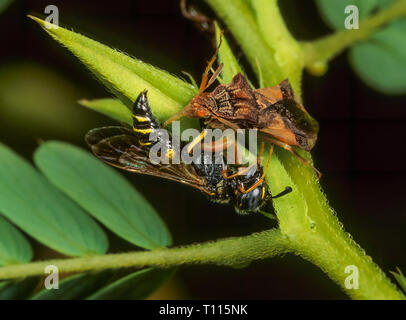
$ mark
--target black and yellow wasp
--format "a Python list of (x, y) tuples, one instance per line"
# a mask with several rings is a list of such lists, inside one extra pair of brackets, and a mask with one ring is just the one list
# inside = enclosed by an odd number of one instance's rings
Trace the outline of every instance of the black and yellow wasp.
[[(151, 111), (147, 97), (147, 90), (139, 95), (134, 104), (132, 112), (133, 122), (133, 127), (119, 126), (111, 126), (93, 129), (88, 132), (85, 139), (94, 154), (108, 164), (135, 173), (156, 176), (186, 184), (202, 191), (213, 201), (223, 203), (232, 203), (238, 213), (243, 214), (259, 211), (264, 206), (266, 202), (274, 198), (279, 197), (290, 192), (291, 188), (287, 187), (284, 191), (274, 197), (270, 193), (268, 186), (264, 180), (263, 167), (259, 165), (248, 169), (243, 176), (235, 173), (239, 170), (228, 165), (225, 173), (223, 164), (213, 160), (208, 162), (208, 156), (215, 157), (202, 152), (200, 161), (189, 164), (182, 163), (178, 164), (156, 164), (151, 161), (149, 155), (150, 148), (163, 139), (159, 133), (150, 141), (151, 133), (162, 130), (161, 126), (154, 117)], [(174, 152), (170, 140), (166, 140), (168, 157)]]

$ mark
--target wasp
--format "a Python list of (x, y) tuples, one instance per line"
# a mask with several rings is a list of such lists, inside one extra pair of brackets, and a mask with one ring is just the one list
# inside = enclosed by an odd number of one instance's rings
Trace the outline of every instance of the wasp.
[(199, 91), (195, 97), (186, 105), (184, 109), (167, 120), (163, 126), (165, 127), (172, 122), (184, 116), (191, 118), (200, 118), (206, 127), (214, 128), (251, 129), (257, 129), (261, 139), (288, 150), (306, 164), (311, 167), (321, 176), (320, 172), (311, 165), (308, 160), (302, 157), (294, 148), (295, 147), (309, 152), (315, 145), (319, 128), (318, 124), (306, 111), (304, 107), (295, 97), (292, 87), (287, 79), (273, 87), (253, 89), (245, 77), (240, 73), (236, 74), (229, 85), (220, 84), (211, 92), (206, 91), (215, 81), (221, 72), (223, 64), (221, 64), (209, 79), (209, 73), (218, 53), (221, 43), (221, 37), (216, 51), (204, 71)]
[[(132, 114), (133, 120), (133, 127), (119, 126), (111, 126), (93, 129), (86, 134), (85, 139), (95, 156), (108, 164), (133, 173), (155, 176), (179, 182), (195, 188), (203, 192), (214, 202), (233, 204), (238, 214), (246, 214), (260, 211), (269, 200), (282, 196), (292, 191), (290, 186), (276, 196), (271, 195), (268, 185), (264, 180), (264, 171), (262, 165), (244, 167), (245, 174), (241, 175), (241, 168), (234, 168), (229, 166), (225, 169), (223, 158), (216, 162), (214, 157), (224, 157), (222, 153), (213, 155), (202, 152), (198, 161), (187, 164), (182, 162), (178, 164), (168, 163), (170, 164), (155, 163), (150, 160), (149, 151), (158, 142), (166, 144), (166, 156), (171, 158), (175, 151), (172, 147), (171, 140), (165, 140), (161, 132), (162, 128), (152, 114), (147, 97), (147, 91), (143, 91), (137, 98), (133, 106)], [(150, 135), (154, 132), (158, 134)]]

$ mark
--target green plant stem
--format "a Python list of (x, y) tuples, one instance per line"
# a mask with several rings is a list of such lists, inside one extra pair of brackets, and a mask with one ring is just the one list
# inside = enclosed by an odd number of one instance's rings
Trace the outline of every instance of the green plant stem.
[[(288, 237), (276, 229), (269, 230), (243, 237), (237, 237), (219, 240), (218, 241), (168, 249), (164, 248), (150, 251), (124, 253), (66, 259), (52, 260), (9, 266), (0, 268), (0, 279), (11, 279), (44, 274), (45, 267), (49, 265), (56, 265), (60, 273), (80, 272), (133, 267), (140, 268), (150, 266), (165, 268), (191, 264), (211, 264), (236, 267), (247, 264), (255, 260), (263, 259), (286, 253), (293, 252), (314, 263), (327, 266), (324, 270), (330, 277), (344, 287), (344, 279), (349, 275), (344, 273), (344, 266), (354, 264), (360, 269), (360, 284), (358, 290), (346, 290), (353, 298), (364, 299), (403, 299), (404, 297), (386, 277), (382, 272), (377, 272), (378, 267), (372, 263), (370, 259), (361, 259), (357, 256), (356, 251), (343, 251), (341, 247), (333, 247), (329, 237), (324, 239), (316, 234), (304, 237)], [(331, 260), (335, 260), (336, 264), (331, 264)], [(336, 255), (339, 251), (343, 255)]]
[[(289, 250), (318, 266), (351, 297), (357, 299), (401, 299), (405, 298), (366, 253), (354, 242), (349, 234), (344, 231), (343, 227), (328, 204), (324, 194), (312, 169), (303, 165), (299, 160), (283, 150), (276, 150), (276, 159), (271, 160), (272, 170), (269, 170), (266, 177), (273, 194), (283, 189), (286, 185), (290, 185), (295, 190), (288, 196), (273, 201), (278, 218), (280, 230), (287, 237)], [(255, 54), (263, 70), (262, 59), (271, 60), (278, 65), (277, 71), (286, 76), (287, 65), (297, 58), (296, 64), (300, 65), (302, 48), (296, 48), (280, 16), (275, 0), (267, 2), (267, 15), (257, 14), (258, 21), (261, 25), (262, 38), (268, 34), (268, 42), (277, 41), (275, 45), (280, 45), (285, 51), (289, 48), (297, 52), (286, 55), (280, 54), (275, 60), (275, 51), (259, 37), (254, 41), (260, 41), (263, 48), (268, 48), (268, 55), (261, 56), (261, 52)], [(253, 59), (254, 53), (249, 54), (249, 50), (256, 51), (252, 39), (259, 28), (248, 7), (243, 7), (239, 1), (226, 2), (217, 0), (207, 0), (229, 27), (246, 52), (251, 65), (255, 68), (256, 59)], [(347, 289), (344, 282), (350, 274), (345, 273), (347, 266), (356, 266), (359, 272), (359, 289)], [(379, 14), (369, 22), (363, 22), (364, 29), (371, 29), (375, 25), (381, 25), (383, 20), (393, 19), (393, 12), (400, 9), (388, 9), (392, 18), (387, 17), (388, 13), (384, 14)], [(272, 22), (280, 22), (279, 30), (274, 32), (266, 27), (269, 16), (273, 16)], [(268, 73), (263, 72), (264, 84), (268, 86), (275, 84), (275, 78)], [(255, 0), (253, 4), (257, 4), (257, 12), (266, 3), (259, 0)], [(244, 22), (251, 21), (255, 30), (245, 28)], [(302, 69), (296, 68), (297, 75), (299, 80)], [(311, 162), (311, 154), (302, 154), (306, 156)], [(300, 92), (295, 88), (296, 95), (300, 97)], [(279, 28), (272, 24), (273, 29)], [(334, 46), (339, 45), (334, 42)]]
[(333, 34), (317, 40), (309, 42), (304, 42), (302, 46), (305, 58), (305, 66), (315, 75), (322, 74), (317, 71), (322, 65), (326, 65), (330, 60), (355, 43), (366, 39), (379, 28), (388, 23), (398, 18), (406, 16), (406, 0), (398, 0), (386, 8), (381, 10), (375, 14), (363, 19), (360, 23), (359, 29), (344, 30), (338, 31)]
[[(300, 43), (291, 35), (280, 12), (277, 0), (252, 0), (253, 8), (254, 6), (257, 24), (262, 36), (263, 40), (271, 50), (273, 57), (281, 69), (283, 74), (283, 78), (288, 78), (297, 96), (301, 97), (301, 79), (304, 62), (303, 56)], [(269, 59), (269, 57), (265, 57), (265, 59)]]
[[(276, 150), (276, 154), (271, 158), (271, 168), (267, 174), (267, 181), (273, 194), (283, 189), (287, 185), (292, 186), (293, 190), (291, 194), (274, 200), (274, 206), (278, 217), (281, 233), (287, 237), (289, 251), (304, 258), (319, 267), (351, 297), (355, 299), (404, 299), (404, 297), (371, 259), (343, 228), (327, 201), (313, 172), (294, 157), (282, 150)], [(345, 281), (349, 275), (345, 271), (348, 266), (355, 266), (359, 273), (359, 286), (357, 290), (346, 288)], [(278, 173), (285, 171), (289, 173), (291, 181), (284, 179), (284, 176)]]
[[(268, 258), (281, 253), (290, 252), (299, 255), (317, 265), (325, 272), (353, 298), (362, 299), (403, 299), (404, 297), (383, 273), (343, 229), (327, 202), (313, 171), (304, 165), (296, 158), (282, 150), (276, 150), (276, 155), (271, 161), (272, 170), (268, 170), (267, 179), (273, 194), (291, 185), (294, 191), (288, 196), (275, 199), (274, 204), (279, 222), (280, 231), (270, 230), (245, 237), (220, 240), (215, 242), (170, 249), (161, 249), (148, 252), (140, 252), (41, 262), (0, 268), (0, 278), (13, 278), (44, 273), (44, 265), (57, 264), (61, 272), (76, 272), (109, 268), (154, 266), (167, 267), (185, 264), (209, 263), (221, 265), (235, 266), (242, 265), (254, 260)], [(245, 51), (254, 69), (259, 73), (257, 60), (262, 70), (264, 86), (274, 85), (286, 76), (284, 68), (292, 58), (282, 55), (275, 59), (274, 50), (263, 40), (251, 7), (247, 7), (247, 2), (240, 0), (229, 1), (219, 0), (206, 0), (226, 22)], [(359, 269), (359, 289), (353, 290), (345, 288), (344, 282), (347, 276), (344, 269), (351, 264)], [(121, 68), (112, 63), (112, 71), (119, 78)], [(129, 85), (123, 87), (129, 95), (137, 91)], [(87, 61), (94, 61), (92, 52), (86, 52)], [(163, 112), (168, 110), (157, 110), (157, 116), (164, 117)], [(175, 109), (182, 106), (180, 102), (173, 105)], [(274, 10), (273, 14), (280, 15), (279, 10)], [(134, 77), (134, 85), (138, 83)], [(93, 43), (95, 49), (100, 50)], [(118, 79), (116, 85), (121, 83)], [(305, 155), (311, 160), (310, 155)]]
[(243, 0), (223, 1), (225, 0), (205, 0), (212, 7), (228, 26), (236, 39), (241, 45), (258, 76), (259, 70), (256, 61), (259, 61), (263, 75), (272, 80), (273, 85), (284, 79), (284, 73), (274, 58), (272, 49), (267, 46), (260, 35), (260, 32), (251, 10)]
[(94, 270), (100, 270), (112, 268), (137, 267), (155, 266), (165, 268), (187, 264), (211, 264), (229, 266), (238, 266), (247, 264), (254, 260), (269, 258), (280, 254), (288, 252), (287, 238), (276, 229), (269, 230), (242, 237), (236, 237), (219, 240), (215, 242), (209, 242), (181, 247), (156, 249), (151, 251), (142, 251), (120, 254), (112, 254), (75, 258), (43, 261), (3, 267), (0, 268), (0, 279), (11, 279), (44, 274), (45, 267), (48, 265), (53, 265), (57, 266), (60, 273), (79, 272)]

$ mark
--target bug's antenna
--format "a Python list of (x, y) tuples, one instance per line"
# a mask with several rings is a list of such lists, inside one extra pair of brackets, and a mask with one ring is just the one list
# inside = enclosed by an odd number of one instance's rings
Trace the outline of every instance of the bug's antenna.
[(274, 196), (271, 195), (270, 198), (273, 199), (278, 198), (290, 193), (291, 191), (292, 193), (292, 188), (289, 186), (288, 185), (285, 189), (285, 190)]

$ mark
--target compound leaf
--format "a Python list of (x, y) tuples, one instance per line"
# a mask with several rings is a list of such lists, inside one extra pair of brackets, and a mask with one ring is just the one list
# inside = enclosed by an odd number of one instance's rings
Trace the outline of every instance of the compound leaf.
[(102, 230), (80, 207), (59, 191), (41, 175), (29, 164), (6, 146), (0, 144), (0, 212), (12, 222), (34, 238), (46, 245), (60, 252), (70, 256), (79, 256), (105, 253), (108, 245), (106, 236)]
[(34, 157), (35, 162), (40, 169), (51, 182), (61, 190), (68, 195), (107, 227), (121, 237), (136, 245), (146, 249), (171, 245), (171, 237), (163, 221), (152, 207), (120, 174), (80, 148), (61, 142), (52, 141), (42, 144), (37, 150)]

